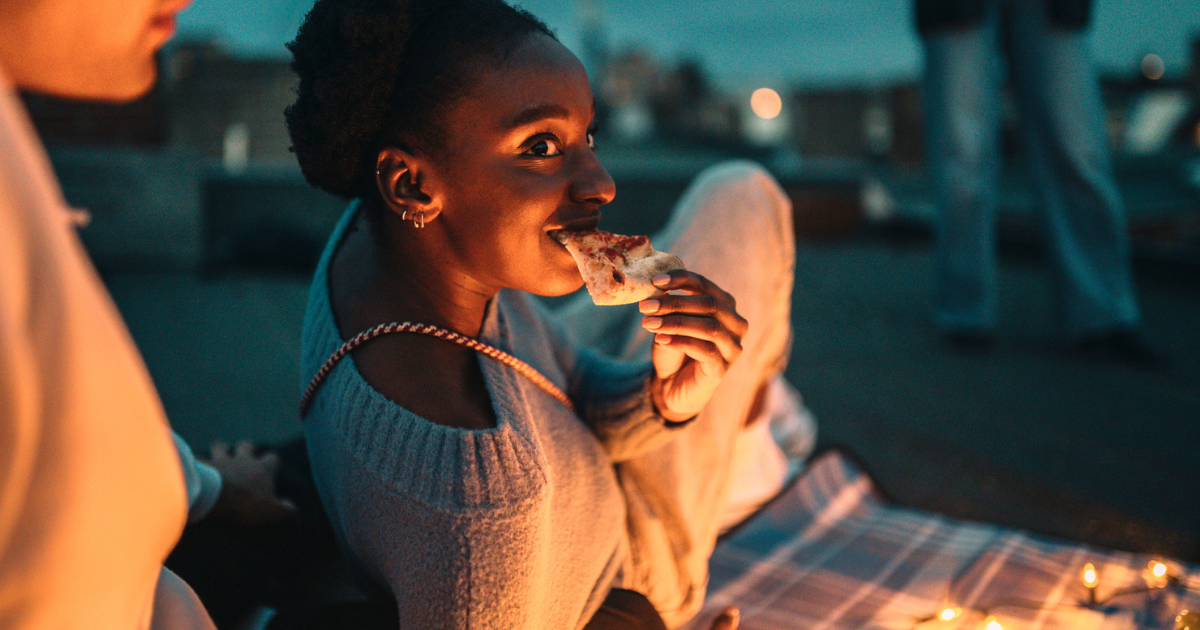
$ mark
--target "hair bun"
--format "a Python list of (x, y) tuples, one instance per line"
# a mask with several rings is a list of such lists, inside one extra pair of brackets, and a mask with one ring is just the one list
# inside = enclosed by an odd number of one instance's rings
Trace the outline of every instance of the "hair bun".
[(444, 115), (452, 103), (469, 89), (467, 85), (474, 75), (471, 63), (487, 56), (498, 63), (530, 33), (552, 35), (546, 26), (531, 15), (500, 0), (318, 0), (288, 47), (293, 55), (292, 69), (299, 75), (296, 101), (285, 110), (285, 118), (300, 168), (311, 185), (343, 197), (368, 197), (375, 194), (375, 153), (381, 146), (399, 146), (433, 155), (439, 151), (444, 133)]
[(285, 118), (295, 153), (304, 176), (311, 185), (336, 195), (349, 198), (364, 195), (362, 174), (372, 159), (371, 147), (388, 110), (403, 49), (411, 34), (413, 5), (403, 0), (318, 0), (303, 22), (296, 37), (287, 47), (293, 54), (292, 68), (299, 76), (296, 101), (285, 109)]

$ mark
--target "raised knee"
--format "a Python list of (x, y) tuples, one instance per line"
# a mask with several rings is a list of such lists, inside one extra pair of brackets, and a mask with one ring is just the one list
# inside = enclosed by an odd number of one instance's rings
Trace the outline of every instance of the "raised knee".
[(708, 194), (730, 199), (741, 205), (747, 205), (769, 210), (777, 214), (786, 216), (790, 223), (791, 201), (775, 178), (761, 164), (748, 160), (731, 160), (708, 167), (697, 176), (696, 185), (707, 190)]

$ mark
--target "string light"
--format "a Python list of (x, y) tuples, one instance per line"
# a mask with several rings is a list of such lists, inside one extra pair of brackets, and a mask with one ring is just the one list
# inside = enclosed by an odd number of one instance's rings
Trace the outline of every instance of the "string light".
[(1148, 587), (1155, 588), (1162, 588), (1168, 585), (1173, 577), (1168, 572), (1168, 567), (1165, 563), (1155, 560), (1149, 562), (1146, 569), (1142, 574)]
[(1093, 563), (1086, 563), (1083, 568), (1082, 577), (1083, 582), (1088, 591), (1089, 605), (1094, 607), (1097, 603), (1096, 596), (1096, 588), (1098, 584), (1098, 577)]
[[(1089, 592), (1087, 603), (1048, 605), (1038, 600), (1004, 599), (983, 607), (967, 608), (945, 605), (935, 614), (913, 619), (913, 628), (935, 621), (953, 621), (968, 614), (976, 614), (982, 621), (978, 630), (1005, 630), (999, 620), (991, 611), (1000, 608), (1021, 608), (1035, 610), (1074, 610), (1091, 609), (1108, 604), (1117, 598), (1140, 593), (1145, 593), (1170, 587), (1178, 587), (1188, 590), (1196, 589), (1197, 585), (1188, 580), (1181, 580), (1171, 573), (1171, 567), (1158, 559), (1149, 562), (1143, 573), (1146, 585), (1113, 590), (1103, 599), (1097, 598), (1097, 588), (1100, 583), (1098, 569), (1091, 563), (1086, 563), (1080, 573), (1081, 581)], [(1175, 618), (1174, 630), (1200, 630), (1200, 612), (1183, 610)]]
[(1094, 566), (1091, 562), (1084, 565), (1082, 576), (1083, 581), (1085, 586), (1089, 588), (1095, 588), (1098, 583), (1098, 577)]
[(950, 621), (957, 617), (961, 614), (961, 608), (946, 608), (941, 611), (938, 616), (941, 620), (946, 621)]

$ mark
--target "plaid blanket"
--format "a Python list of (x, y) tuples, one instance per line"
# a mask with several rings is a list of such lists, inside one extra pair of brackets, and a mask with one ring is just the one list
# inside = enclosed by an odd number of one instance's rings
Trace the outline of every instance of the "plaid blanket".
[[(815, 458), (804, 473), (768, 507), (721, 542), (711, 558), (709, 591), (704, 609), (685, 629), (703, 630), (723, 607), (732, 603), (742, 610), (742, 630), (902, 629), (937, 630), (984, 628), (990, 615), (1004, 629), (1080, 629), (1175, 628), (1176, 616), (1185, 609), (1200, 610), (1200, 575), (1196, 567), (1167, 559), (1108, 550), (987, 524), (957, 520), (883, 501), (871, 479), (840, 452), (832, 449)], [(1095, 565), (1094, 606), (1082, 577), (1085, 564)], [(1162, 579), (1154, 576), (1147, 565), (1160, 559), (1168, 569)], [(937, 617), (944, 608), (957, 609), (957, 617), (947, 622)]]

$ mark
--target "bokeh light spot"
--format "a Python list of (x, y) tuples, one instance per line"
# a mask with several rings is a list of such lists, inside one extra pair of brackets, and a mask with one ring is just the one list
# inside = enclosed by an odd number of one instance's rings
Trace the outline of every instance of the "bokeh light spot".
[(778, 117), (782, 110), (782, 100), (779, 94), (775, 90), (764, 87), (756, 90), (752, 93), (750, 103), (752, 111), (759, 117), (763, 119), (772, 119)]
[(1151, 53), (1144, 56), (1141, 62), (1141, 70), (1144, 76), (1151, 80), (1157, 80), (1161, 78), (1165, 71), (1165, 66), (1161, 56)]

